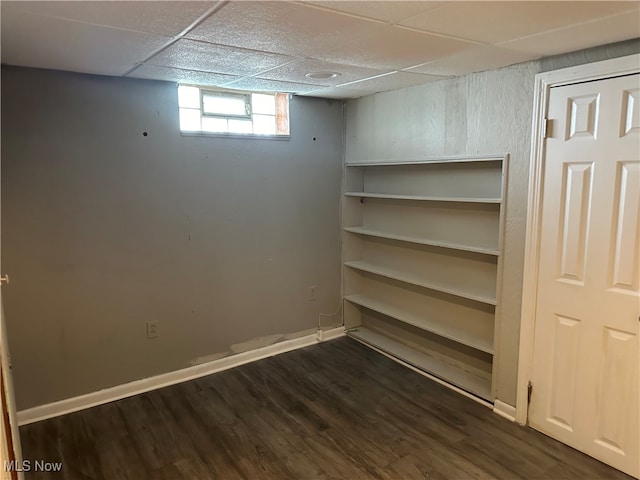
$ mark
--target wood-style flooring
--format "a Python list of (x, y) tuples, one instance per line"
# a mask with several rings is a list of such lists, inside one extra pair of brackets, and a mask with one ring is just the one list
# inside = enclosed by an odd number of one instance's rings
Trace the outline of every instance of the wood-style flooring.
[(26, 479), (182, 480), (355, 479), (587, 479), (630, 479), (626, 475), (528, 428), (521, 427), (494, 414), (491, 410), (402, 366), (351, 339), (342, 338), (173, 386), (20, 428), (25, 459), (63, 463), (62, 473), (29, 472)]

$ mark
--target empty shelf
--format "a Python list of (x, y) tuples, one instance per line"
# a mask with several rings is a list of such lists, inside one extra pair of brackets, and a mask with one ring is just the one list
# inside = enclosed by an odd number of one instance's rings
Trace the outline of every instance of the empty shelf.
[(347, 232), (364, 235), (412, 243), (439, 247), (444, 248), (466, 251), (478, 253), (495, 256), (499, 256), (499, 250), (493, 249), (455, 244), (430, 240), (422, 238), (399, 235), (373, 230), (362, 227), (347, 227), (343, 229)]
[(504, 154), (499, 155), (490, 155), (482, 157), (466, 156), (446, 157), (434, 158), (426, 160), (422, 159), (414, 159), (398, 161), (398, 162), (384, 160), (384, 161), (350, 162), (344, 164), (347, 167), (369, 167), (390, 166), (423, 165), (445, 164), (456, 163), (470, 163), (493, 162), (501, 162), (505, 160)]
[(390, 355), (399, 359), (450, 383), (481, 398), (491, 402), (491, 381), (462, 369), (452, 364), (420, 352), (402, 343), (363, 327), (358, 327), (347, 332), (347, 334)]
[(345, 196), (365, 198), (374, 198), (396, 200), (421, 201), (442, 202), (473, 203), (482, 203), (497, 204), (501, 203), (501, 198), (477, 198), (455, 197), (441, 197), (417, 195), (410, 195), (388, 194), (378, 193), (356, 192), (345, 192)]
[(366, 308), (408, 324), (420, 329), (451, 340), (486, 353), (493, 354), (493, 344), (492, 340), (475, 336), (471, 336), (469, 333), (456, 328), (431, 321), (423, 315), (418, 314), (409, 310), (399, 307), (366, 295), (358, 294), (345, 296), (345, 300), (362, 307)]
[(345, 262), (345, 266), (358, 270), (371, 273), (414, 285), (433, 290), (495, 306), (497, 302), (496, 299), (485, 295), (466, 292), (424, 281), (417, 275), (408, 274), (402, 271), (380, 266), (364, 261), (353, 261)]

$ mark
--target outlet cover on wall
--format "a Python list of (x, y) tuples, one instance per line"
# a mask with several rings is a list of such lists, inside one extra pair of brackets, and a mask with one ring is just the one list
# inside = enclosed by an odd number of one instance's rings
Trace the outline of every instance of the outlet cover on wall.
[(146, 323), (146, 327), (147, 337), (149, 339), (157, 338), (158, 336), (158, 322), (156, 321), (150, 321)]

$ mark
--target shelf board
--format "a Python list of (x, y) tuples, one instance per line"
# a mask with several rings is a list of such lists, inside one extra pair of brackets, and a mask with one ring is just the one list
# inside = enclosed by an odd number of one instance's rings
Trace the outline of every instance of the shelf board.
[(373, 230), (363, 227), (344, 227), (345, 232), (388, 239), (418, 244), (471, 252), (495, 256), (499, 256), (499, 251), (494, 249), (462, 245), (436, 241), (415, 237), (394, 234)]
[(387, 194), (378, 193), (356, 192), (345, 192), (345, 196), (351, 197), (368, 198), (373, 198), (397, 200), (418, 201), (441, 202), (473, 203), (495, 204), (499, 204), (503, 201), (499, 198), (477, 198), (455, 197), (441, 197), (417, 195), (409, 195)]
[(345, 262), (344, 266), (354, 269), (366, 272), (425, 288), (476, 301), (495, 306), (497, 303), (495, 298), (490, 297), (479, 294), (475, 294), (441, 286), (433, 283), (423, 281), (418, 275), (407, 274), (402, 271), (376, 265), (373, 263), (358, 260)]
[(428, 356), (402, 343), (384, 336), (364, 327), (358, 327), (347, 332), (348, 335), (357, 339), (430, 374), (488, 401), (492, 402), (491, 395), (491, 384), (490, 380), (475, 375), (436, 358)]
[(386, 160), (361, 162), (351, 162), (345, 163), (345, 167), (360, 167), (395, 166), (418, 165), (427, 165), (453, 163), (473, 163), (490, 162), (505, 161), (505, 155), (489, 155), (480, 157), (468, 156), (442, 157), (430, 159), (414, 159), (395, 162)]
[(371, 297), (363, 294), (344, 296), (345, 300), (360, 306), (377, 312), (420, 329), (489, 354), (493, 354), (493, 343), (484, 339), (469, 336), (466, 332), (456, 329), (448, 328), (444, 325), (429, 323), (429, 319), (410, 311)]

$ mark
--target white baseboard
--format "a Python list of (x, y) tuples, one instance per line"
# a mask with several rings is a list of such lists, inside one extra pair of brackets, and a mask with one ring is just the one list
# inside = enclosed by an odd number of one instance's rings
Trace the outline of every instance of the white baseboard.
[(316, 335), (318, 342), (326, 341), (341, 337), (346, 335), (344, 327), (333, 328), (324, 330), (320, 329), (318, 330)]
[(501, 416), (502, 417), (514, 422), (516, 421), (516, 408), (506, 403), (496, 399), (494, 402), (493, 412)]
[(295, 339), (287, 340), (268, 346), (222, 358), (198, 365), (116, 386), (87, 394), (62, 400), (17, 412), (18, 424), (21, 426), (96, 406), (164, 387), (188, 381), (279, 354), (313, 345), (325, 341), (340, 337), (345, 335), (344, 327), (321, 331)]

